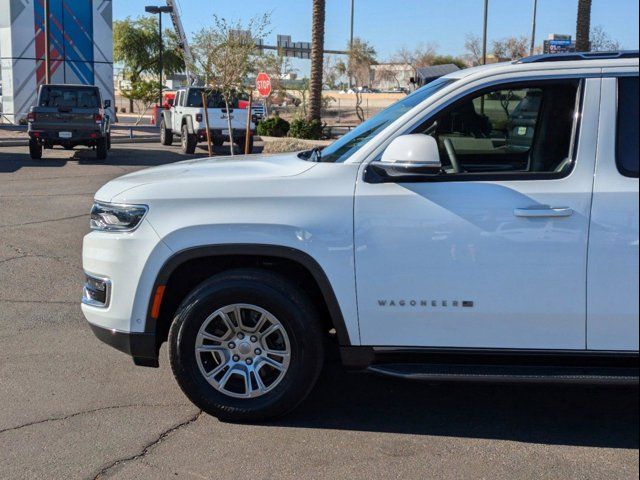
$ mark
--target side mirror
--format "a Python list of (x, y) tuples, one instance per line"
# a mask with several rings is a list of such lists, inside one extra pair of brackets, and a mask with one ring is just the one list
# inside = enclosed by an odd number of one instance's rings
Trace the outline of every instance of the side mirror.
[(442, 169), (437, 141), (433, 137), (423, 134), (410, 134), (400, 136), (394, 139), (388, 146), (384, 152), (380, 161), (371, 162), (371, 166), (376, 172), (384, 177), (398, 177), (416, 175), (436, 175), (440, 173)]
[(111, 100), (107, 99), (108, 100), (104, 100), (103, 105), (104, 103), (104, 108), (106, 109), (111, 107)]

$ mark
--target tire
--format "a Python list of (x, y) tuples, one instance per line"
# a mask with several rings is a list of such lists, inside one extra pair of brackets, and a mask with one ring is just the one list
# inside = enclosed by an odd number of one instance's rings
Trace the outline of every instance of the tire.
[(66, 150), (73, 150), (74, 148), (74, 146), (72, 145), (63, 145), (63, 148)]
[(160, 127), (160, 141), (162, 145), (168, 146), (172, 145), (173, 141), (173, 132), (169, 129), (166, 128), (166, 126), (164, 118), (161, 120)]
[(107, 157), (107, 150), (108, 152), (107, 143), (107, 139), (106, 137), (104, 138), (100, 138), (97, 140), (96, 147), (96, 158), (99, 160), (105, 160)]
[(195, 134), (188, 134), (187, 124), (183, 124), (181, 128), (181, 145), (183, 153), (188, 154), (194, 154), (197, 142), (197, 138)]
[(38, 142), (30, 138), (29, 143), (29, 151), (31, 159), (37, 160), (42, 158), (42, 149), (43, 151), (42, 145), (38, 143)]
[(107, 145), (107, 150), (110, 150), (111, 148), (111, 137), (110, 132), (108, 132), (106, 137)]
[(225, 141), (225, 138), (223, 137), (214, 137), (212, 140), (212, 144), (215, 146), (219, 147), (223, 145)]
[[(169, 352), (172, 371), (182, 390), (192, 402), (204, 411), (222, 420), (243, 422), (263, 420), (284, 415), (293, 409), (308, 395), (315, 383), (321, 370), (324, 358), (323, 337), (318, 314), (306, 295), (299, 289), (280, 276), (269, 272), (253, 269), (238, 269), (218, 274), (205, 281), (188, 294), (178, 309), (169, 332)], [(219, 379), (220, 384), (216, 386), (206, 379), (203, 365), (212, 359), (208, 352), (200, 353), (195, 352), (201, 328), (209, 318), (217, 319), (212, 314), (242, 303), (242, 316), (257, 310), (270, 314), (281, 326), (287, 337), (289, 353), (287, 366), (267, 390), (263, 389), (250, 374), (240, 382), (243, 386), (234, 394), (221, 391), (224, 378)], [(264, 347), (263, 357), (255, 356), (254, 372), (260, 373), (262, 386), (268, 386), (268, 378), (262, 374), (271, 372), (271, 368), (264, 358), (268, 349)], [(245, 369), (242, 358), (235, 358), (236, 364), (212, 361), (211, 378), (217, 377), (213, 373), (222, 365), (235, 365), (228, 369), (234, 372)], [(247, 348), (248, 331), (242, 345), (239, 332), (236, 337), (227, 337), (238, 342), (237, 349), (249, 348), (249, 356), (258, 353), (259, 349), (251, 350), (254, 346), (266, 345), (264, 338)], [(240, 398), (236, 396), (248, 392), (246, 383), (250, 382), (255, 396)], [(222, 377), (239, 379), (240, 375), (222, 370)], [(225, 356), (230, 359), (233, 351), (226, 349), (232, 343), (222, 343)], [(266, 322), (261, 331), (267, 332), (273, 328)], [(276, 330), (266, 336), (281, 335), (280, 330)], [(235, 335), (230, 327), (225, 335)], [(285, 361), (282, 356), (281, 367)]]
[[(238, 150), (239, 150), (241, 154), (245, 154), (245, 137), (240, 137), (235, 139), (234, 138), (234, 143), (238, 146)], [(252, 153), (253, 151), (254, 136), (252, 134), (249, 140), (249, 152), (247, 153)]]

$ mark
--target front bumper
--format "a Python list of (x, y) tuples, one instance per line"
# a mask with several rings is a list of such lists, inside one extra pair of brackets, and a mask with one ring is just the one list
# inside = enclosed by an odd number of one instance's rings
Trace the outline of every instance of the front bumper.
[(100, 305), (104, 299), (93, 303), (85, 301), (81, 306), (82, 312), (96, 334), (100, 339), (120, 350), (133, 356), (137, 364), (145, 359), (153, 359), (157, 364), (157, 348), (155, 340), (155, 325), (146, 325), (148, 309), (154, 283), (162, 266), (172, 253), (145, 218), (134, 232), (110, 232), (92, 231), (83, 239), (83, 269), (88, 276), (110, 282), (104, 305)]
[(93, 332), (98, 339), (120, 351), (132, 356), (135, 364), (143, 366), (155, 367), (159, 366), (155, 334), (149, 333), (136, 333), (119, 331), (102, 327), (89, 323)]

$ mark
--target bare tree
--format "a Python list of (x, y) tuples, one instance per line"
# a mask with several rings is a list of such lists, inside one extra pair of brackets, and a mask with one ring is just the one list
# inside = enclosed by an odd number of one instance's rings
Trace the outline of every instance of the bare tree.
[(436, 56), (436, 45), (432, 44), (419, 44), (413, 51), (405, 47), (400, 48), (392, 57), (392, 62), (397, 63), (409, 64), (413, 70), (414, 77), (417, 76), (417, 69), (420, 68), (432, 65), (433, 60)]
[(482, 42), (481, 38), (474, 34), (470, 33), (465, 36), (465, 49), (467, 53), (468, 58), (473, 66), (477, 66), (482, 64)]
[(581, 52), (589, 51), (589, 39), (591, 15), (591, 8), (592, 0), (578, 0), (577, 18), (576, 27), (576, 51)]
[(251, 18), (245, 26), (239, 21), (233, 24), (228, 22), (223, 18), (214, 15), (212, 26), (203, 28), (200, 32), (195, 35), (193, 45), (194, 61), (199, 72), (206, 79), (207, 85), (220, 92), (225, 102), (227, 121), (231, 146), (231, 154), (234, 154), (230, 107), (233, 97), (246, 86), (244, 82), (255, 66), (254, 58), (256, 54), (256, 40), (266, 37), (269, 20), (269, 15)]
[(499, 59), (516, 60), (524, 57), (528, 55), (529, 41), (527, 37), (522, 36), (520, 37), (510, 37), (500, 40), (494, 40), (492, 43), (492, 50), (494, 55)]
[(323, 83), (331, 89), (337, 89), (340, 78), (340, 74), (337, 68), (338, 63), (335, 57), (331, 55), (326, 55), (324, 59), (323, 66)]
[(312, 19), (311, 60), (310, 76), (309, 109), (306, 119), (310, 121), (314, 120), (321, 121), (322, 98), (324, 51), (325, 4), (325, 0), (313, 0)]
[(356, 114), (361, 122), (365, 120), (364, 112), (361, 106), (362, 102), (362, 87), (368, 85), (371, 75), (371, 66), (376, 64), (376, 51), (369, 43), (358, 38), (354, 38), (353, 42), (348, 51), (348, 56), (347, 63), (341, 62), (339, 65), (339, 71), (353, 79), (356, 98)]
[(608, 33), (604, 30), (602, 26), (598, 25), (592, 28), (590, 34), (590, 42), (592, 51), (616, 51), (622, 48), (620, 44), (617, 40), (611, 38)]
[(379, 65), (380, 68), (376, 69), (374, 74), (375, 76), (374, 81), (379, 82), (389, 82), (394, 83), (397, 88), (401, 88), (400, 78), (401, 71), (394, 67), (394, 63)]

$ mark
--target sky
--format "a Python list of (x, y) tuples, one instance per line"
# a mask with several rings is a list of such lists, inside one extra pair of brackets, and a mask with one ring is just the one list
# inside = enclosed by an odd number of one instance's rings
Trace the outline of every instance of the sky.
[[(386, 61), (401, 47), (412, 48), (419, 44), (435, 44), (439, 54), (464, 55), (465, 36), (470, 33), (482, 36), (483, 0), (355, 0), (354, 35), (370, 42), (377, 51), (379, 61)], [(210, 24), (214, 14), (227, 19), (245, 21), (249, 18), (271, 12), (271, 33), (264, 43), (275, 44), (276, 34), (292, 35), (292, 41), (309, 41), (311, 34), (311, 0), (177, 0), (187, 37)], [(626, 49), (638, 49), (639, 21), (638, 0), (592, 0), (592, 26), (599, 25)], [(531, 27), (532, 0), (489, 0), (488, 33), (489, 41), (510, 36), (529, 36)], [(577, 0), (538, 0), (536, 35), (537, 45), (550, 33), (563, 33), (575, 35)], [(350, 0), (326, 0), (325, 49), (346, 49), (349, 37)], [(144, 5), (165, 4), (158, 0), (113, 0), (114, 19), (144, 15)], [(298, 61), (297, 66), (303, 70), (308, 62)]]

